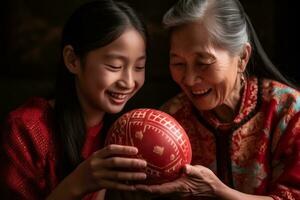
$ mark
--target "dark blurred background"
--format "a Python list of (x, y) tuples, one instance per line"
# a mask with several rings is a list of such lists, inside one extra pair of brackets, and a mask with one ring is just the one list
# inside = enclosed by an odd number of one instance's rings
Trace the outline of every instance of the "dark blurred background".
[[(1, 60), (0, 81), (0, 123), (9, 111), (15, 108), (31, 96), (44, 96), (50, 94), (53, 90), (56, 66), (60, 57), (59, 48), (60, 34), (64, 23), (67, 18), (76, 7), (86, 1), (80, 0), (4, 0), (1, 2), (0, 35), (0, 56)], [(298, 49), (299, 36), (296, 31), (296, 27), (298, 23), (296, 17), (296, 1), (262, 0), (240, 0), (250, 18), (267, 53), (278, 67), (290, 78), (299, 84), (300, 76), (296, 67), (296, 62), (299, 51)], [(149, 30), (151, 43), (146, 76), (146, 83), (136, 97), (132, 99), (126, 107), (125, 111), (137, 107), (151, 107), (156, 108), (173, 95), (178, 92), (178, 89), (172, 81), (168, 72), (168, 63), (167, 40), (166, 35), (160, 23), (163, 13), (177, 0), (125, 0), (143, 16)]]

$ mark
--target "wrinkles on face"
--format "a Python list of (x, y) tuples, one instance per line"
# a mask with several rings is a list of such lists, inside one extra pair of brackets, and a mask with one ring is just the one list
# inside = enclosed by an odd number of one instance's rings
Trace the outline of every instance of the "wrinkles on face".
[(208, 33), (202, 25), (195, 22), (183, 26), (173, 31), (171, 36), (170, 45), (170, 66), (169, 66), (173, 80), (179, 85), (193, 103), (198, 110), (210, 110), (222, 108), (225, 106), (232, 110), (236, 110), (240, 97), (239, 95), (240, 89), (236, 83), (238, 71), (238, 60), (239, 56), (232, 56), (227, 50), (215, 45), (211, 43)]

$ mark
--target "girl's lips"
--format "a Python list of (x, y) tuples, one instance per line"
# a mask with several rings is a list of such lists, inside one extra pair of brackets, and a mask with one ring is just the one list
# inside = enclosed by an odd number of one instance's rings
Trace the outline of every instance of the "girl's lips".
[(132, 93), (121, 93), (109, 91), (107, 91), (107, 93), (110, 97), (110, 100), (115, 104), (124, 104), (131, 94)]
[(117, 99), (125, 99), (127, 95), (126, 94), (118, 93), (109, 92), (109, 95)]

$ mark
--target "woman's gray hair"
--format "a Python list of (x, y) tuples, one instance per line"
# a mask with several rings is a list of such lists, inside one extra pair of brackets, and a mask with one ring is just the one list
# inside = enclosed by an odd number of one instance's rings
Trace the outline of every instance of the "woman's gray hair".
[(246, 42), (250, 42), (246, 20), (240, 5), (237, 1), (233, 0), (180, 0), (163, 16), (163, 24), (168, 28), (173, 28), (196, 21), (202, 23), (209, 33), (210, 39), (213, 44), (217, 45), (226, 49), (233, 55), (237, 55), (241, 53)]
[(248, 66), (246, 69), (248, 75), (254, 75), (258, 77), (263, 77), (279, 81), (300, 90), (300, 87), (297, 86), (289, 81), (273, 64), (264, 50), (259, 40), (252, 24), (249, 18), (245, 12), (239, 0), (180, 0), (163, 16), (163, 24), (171, 30), (177, 27), (194, 22), (198, 22), (202, 23), (209, 33), (209, 41), (215, 45), (217, 45), (227, 50), (232, 55), (238, 55), (242, 53), (245, 44), (248, 42), (252, 45), (252, 54), (251, 59), (254, 64), (255, 59), (260, 59), (263, 65), (259, 66)]

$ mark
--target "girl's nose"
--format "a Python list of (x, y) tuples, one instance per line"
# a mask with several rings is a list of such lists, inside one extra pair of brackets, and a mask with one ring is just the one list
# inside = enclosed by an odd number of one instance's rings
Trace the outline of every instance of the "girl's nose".
[(133, 73), (129, 70), (127, 70), (123, 72), (122, 75), (122, 76), (118, 83), (119, 83), (120, 86), (127, 89), (133, 88), (135, 85), (134, 77)]

